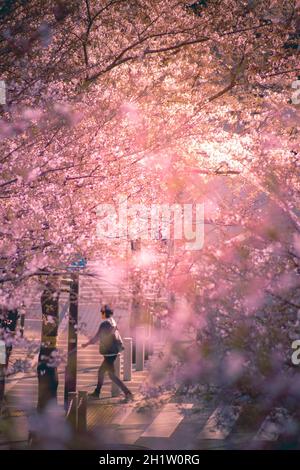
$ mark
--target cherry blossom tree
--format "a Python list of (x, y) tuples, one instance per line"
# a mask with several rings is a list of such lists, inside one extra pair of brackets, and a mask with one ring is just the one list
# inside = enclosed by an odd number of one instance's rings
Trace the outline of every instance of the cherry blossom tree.
[[(180, 242), (150, 276), (147, 267), (142, 277), (141, 293), (149, 283), (182, 303), (170, 302), (167, 318), (174, 329), (173, 342), (183, 329), (193, 330), (194, 352), (185, 351), (182, 356), (197, 379), (217, 365), (225, 370), (224, 383), (244, 383), (242, 371), (247, 367), (253, 380), (259, 370), (261, 375), (256, 383), (263, 389), (267, 369), (276, 378), (272, 363), (282, 351), (273, 351), (270, 342), (276, 342), (287, 355), (291, 332), (289, 324), (295, 322), (299, 303), (299, 214), (297, 207), (299, 192), (299, 107), (292, 84), (299, 74), (300, 5), (298, 0), (235, 1), (109, 0), (101, 5), (93, 0), (34, 2), (5, 2), (0, 12), (2, 25), (0, 74), (7, 87), (7, 101), (1, 108), (0, 245), (0, 304), (8, 308), (26, 307), (39, 289), (37, 280), (45, 268), (51, 274), (64, 274), (75, 253), (91, 258), (98, 252), (104, 261), (118, 253), (119, 240), (99, 240), (96, 235), (97, 207), (101, 204), (116, 204), (118, 194), (125, 194), (129, 200), (143, 204), (205, 202), (205, 246), (199, 252), (188, 252)], [(258, 347), (250, 346), (255, 337), (260, 339)], [(152, 246), (153, 258), (160, 249)], [(187, 314), (181, 318), (179, 312), (185, 309)]]

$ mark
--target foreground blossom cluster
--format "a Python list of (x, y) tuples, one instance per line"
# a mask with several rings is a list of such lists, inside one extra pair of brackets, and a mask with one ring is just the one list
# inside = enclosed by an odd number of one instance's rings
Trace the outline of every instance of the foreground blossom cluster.
[[(271, 403), (284, 402), (296, 414), (299, 389), (295, 367), (291, 365), (292, 342), (299, 337), (300, 290), (299, 147), (300, 110), (295, 82), (299, 77), (300, 0), (232, 1), (115, 0), (104, 2), (84, 1), (35, 0), (31, 2), (4, 2), (1, 7), (0, 78), (6, 85), (6, 101), (0, 108), (0, 307), (2, 312), (15, 308), (26, 314), (31, 303), (43, 290), (49, 276), (64, 277), (75, 255), (111, 266), (107, 275), (118, 283), (122, 272), (130, 273), (132, 298), (136, 316), (140, 315), (150, 291), (158, 299), (149, 307), (168, 331), (169, 347), (159, 367), (154, 368), (153, 383), (168, 389), (173, 387), (198, 394), (206, 383), (225, 390), (230, 394)], [(139, 242), (138, 223), (134, 241), (130, 237), (102, 239), (97, 238), (98, 208), (100, 204), (117, 204), (120, 194), (137, 204), (204, 204), (204, 246), (198, 250), (187, 250), (183, 240), (155, 240)]]

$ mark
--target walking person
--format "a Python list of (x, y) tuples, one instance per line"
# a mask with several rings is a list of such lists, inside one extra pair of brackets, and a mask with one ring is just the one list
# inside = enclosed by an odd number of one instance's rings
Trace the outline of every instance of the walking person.
[(17, 324), (19, 316), (17, 309), (9, 310), (2, 308), (0, 310), (0, 410), (4, 402), (5, 380), (7, 371), (10, 357), (12, 350), (14, 339), (16, 332)]
[(107, 372), (110, 378), (123, 392), (126, 400), (133, 400), (133, 394), (120, 379), (115, 372), (114, 364), (118, 355), (124, 348), (122, 340), (115, 321), (112, 317), (113, 315), (113, 310), (108, 305), (104, 305), (101, 309), (102, 321), (95, 336), (86, 343), (82, 344), (83, 348), (100, 341), (99, 353), (103, 355), (104, 359), (98, 371), (98, 382), (94, 391), (90, 396), (94, 398), (99, 398), (102, 386), (103, 386), (105, 373)]

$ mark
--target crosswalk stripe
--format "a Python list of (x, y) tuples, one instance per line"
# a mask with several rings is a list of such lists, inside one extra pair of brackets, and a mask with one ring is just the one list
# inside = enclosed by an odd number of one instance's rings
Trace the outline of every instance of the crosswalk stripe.
[(213, 413), (209, 418), (204, 427), (201, 431), (199, 435), (199, 439), (207, 439), (222, 440), (226, 439), (232, 430), (236, 422), (240, 415), (242, 410), (242, 406), (224, 405), (220, 405), (215, 409)]
[(132, 412), (133, 411), (133, 407), (131, 406), (125, 406), (119, 411), (121, 412), (117, 414), (112, 421), (112, 424), (115, 424), (122, 425)]
[(274, 408), (270, 414), (266, 417), (257, 433), (253, 439), (254, 440), (269, 441), (273, 442), (277, 440), (283, 428), (288, 425), (288, 424), (291, 419), (287, 411), (283, 408)]
[(183, 404), (179, 406), (175, 403), (167, 403), (153, 421), (142, 434), (141, 437), (162, 437), (167, 438), (171, 436), (179, 424), (184, 418), (184, 416), (181, 409), (191, 409), (193, 406), (193, 404)]

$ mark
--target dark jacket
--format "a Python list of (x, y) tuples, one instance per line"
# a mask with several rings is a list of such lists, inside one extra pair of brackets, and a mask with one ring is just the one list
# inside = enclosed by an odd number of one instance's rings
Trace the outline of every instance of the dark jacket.
[(115, 321), (113, 318), (109, 318), (101, 322), (98, 332), (98, 336), (100, 341), (100, 345), (99, 350), (102, 355), (106, 356), (110, 356), (117, 355), (120, 351), (120, 342), (121, 340), (117, 331), (117, 326)]

